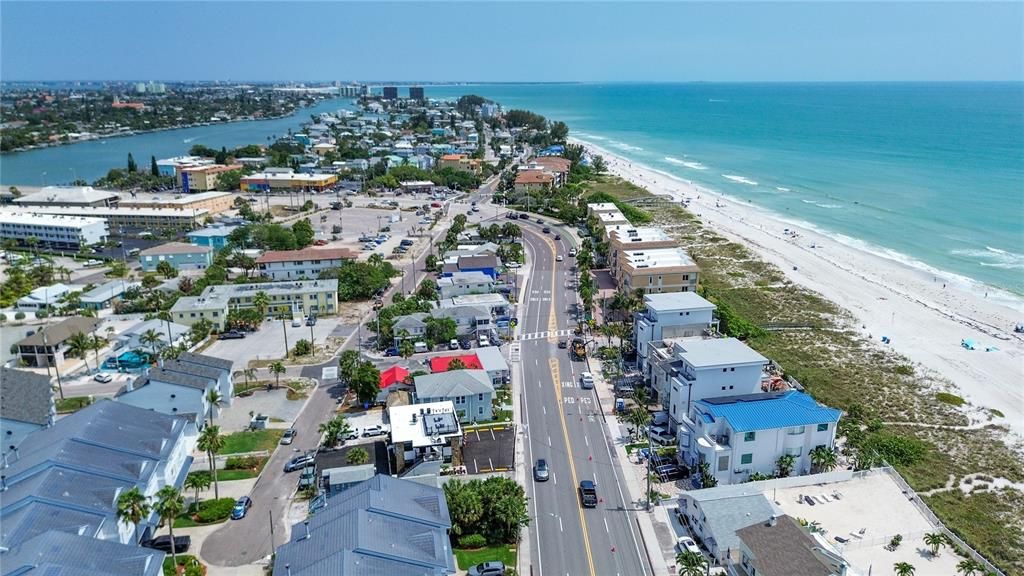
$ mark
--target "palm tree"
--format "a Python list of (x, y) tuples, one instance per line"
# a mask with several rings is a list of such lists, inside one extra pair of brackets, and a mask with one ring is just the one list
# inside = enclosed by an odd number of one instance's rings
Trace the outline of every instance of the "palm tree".
[(369, 458), (368, 452), (363, 448), (357, 447), (350, 450), (346, 456), (346, 460), (349, 465), (358, 465), (365, 464)]
[(276, 381), (275, 383), (275, 387), (279, 387), (279, 383), (281, 374), (285, 373), (286, 369), (281, 361), (275, 361), (269, 365), (269, 369), (275, 376)]
[(834, 450), (824, 445), (820, 445), (810, 451), (810, 461), (817, 471), (829, 471), (833, 469), (837, 466), (837, 457)]
[(92, 349), (92, 343), (90, 338), (84, 333), (80, 331), (68, 337), (66, 342), (70, 352), (74, 355), (78, 356), (83, 359), (87, 372), (89, 371), (87, 360), (87, 352)]
[(686, 550), (677, 554), (676, 561), (678, 568), (678, 576), (702, 576), (705, 572), (705, 562), (703, 557), (699, 554), (690, 550)]
[(269, 305), (270, 301), (269, 297), (265, 291), (258, 291), (255, 295), (253, 299), (253, 303), (256, 308), (260, 313), (261, 317), (265, 315), (266, 310)]
[(787, 454), (782, 456), (777, 460), (778, 476), (781, 477), (786, 477), (790, 475), (793, 470), (796, 458), (792, 455)]
[(148, 347), (154, 354), (158, 353), (158, 344), (162, 342), (160, 334), (154, 329), (149, 329), (140, 336), (140, 342)]
[(207, 392), (206, 399), (210, 406), (210, 422), (212, 425), (215, 421), (215, 414), (218, 408), (224, 405), (224, 400), (222, 395), (217, 388), (212, 388)]
[(142, 493), (139, 488), (135, 486), (119, 495), (117, 501), (117, 516), (119, 520), (127, 524), (131, 524), (135, 526), (137, 542), (141, 536), (138, 529), (140, 523), (150, 515), (151, 509), (148, 499)]
[(195, 496), (194, 503), (198, 508), (200, 490), (208, 489), (211, 485), (211, 480), (209, 474), (202, 472), (188, 474), (183, 485), (187, 489), (195, 489)]
[(207, 453), (211, 476), (213, 480), (215, 495), (215, 499), (219, 499), (219, 487), (217, 477), (217, 472), (215, 459), (216, 455), (224, 446), (224, 439), (220, 434), (218, 426), (210, 424), (205, 427), (199, 437), (197, 443), (197, 447)]
[(965, 559), (957, 564), (957, 572), (963, 576), (973, 576), (976, 572), (980, 572), (984, 570), (984, 567), (980, 563), (973, 559)]
[(399, 355), (404, 358), (408, 358), (412, 356), (415, 352), (415, 346), (413, 342), (407, 338), (401, 339), (398, 349)]
[(925, 544), (930, 547), (932, 556), (937, 556), (940, 548), (946, 544), (946, 538), (944, 534), (940, 532), (935, 533), (926, 533), (923, 538)]
[(894, 572), (896, 576), (913, 576), (915, 572), (914, 566), (906, 562), (900, 562), (894, 564)]
[(255, 380), (257, 376), (256, 369), (250, 367), (242, 370), (242, 373), (245, 380), (246, 388), (247, 390), (249, 385), (250, 380)]
[(60, 266), (53, 269), (62, 280), (67, 281), (70, 279), (71, 272), (66, 266)]
[(172, 566), (177, 566), (174, 542), (173, 528), (174, 520), (183, 512), (185, 507), (184, 500), (179, 490), (172, 485), (166, 485), (157, 492), (156, 497), (156, 501), (153, 507), (162, 520), (166, 521), (168, 526), (171, 543)]

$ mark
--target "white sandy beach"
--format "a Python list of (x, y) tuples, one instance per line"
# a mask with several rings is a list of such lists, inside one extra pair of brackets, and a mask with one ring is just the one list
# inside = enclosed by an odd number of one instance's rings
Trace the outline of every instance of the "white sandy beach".
[[(1024, 336), (1012, 332), (1015, 324), (1024, 320), (1021, 301), (1012, 296), (973, 285), (951, 275), (934, 274), (876, 254), (853, 242), (840, 240), (747, 203), (736, 200), (625, 159), (589, 142), (579, 142), (606, 159), (610, 171), (658, 195), (670, 195), (677, 200), (690, 199), (689, 210), (715, 231), (754, 250), (761, 257), (779, 267), (791, 280), (815, 291), (851, 312), (879, 347), (881, 335), (892, 339), (890, 348), (953, 382), (965, 399), (978, 406), (997, 409), (1005, 415), (1003, 422), (1018, 435), (1024, 435)], [(961, 339), (974, 339), (978, 349), (970, 351), (961, 346)], [(797, 233), (795, 239), (783, 233), (786, 228)], [(992, 345), (999, 350), (985, 352)]]

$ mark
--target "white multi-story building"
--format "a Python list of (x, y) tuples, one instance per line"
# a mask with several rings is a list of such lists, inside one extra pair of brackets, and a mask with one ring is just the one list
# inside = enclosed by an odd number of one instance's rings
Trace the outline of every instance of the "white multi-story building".
[(441, 299), (446, 299), (464, 295), (479, 294), (487, 294), (492, 292), (494, 279), (490, 276), (480, 271), (474, 271), (470, 272), (454, 272), (448, 277), (438, 278), (437, 283)]
[(322, 249), (308, 248), (300, 250), (267, 251), (256, 260), (260, 274), (276, 280), (316, 279), (323, 270), (340, 267), (344, 261), (355, 259), (357, 255), (347, 249)]
[(45, 214), (26, 212), (1, 212), (0, 217), (0, 238), (15, 240), (23, 244), (30, 238), (35, 238), (41, 246), (76, 249), (83, 245), (91, 245), (104, 242), (108, 235), (107, 221), (103, 218)]
[(645, 309), (635, 315), (634, 327), (638, 366), (646, 377), (650, 376), (647, 364), (651, 353), (649, 345), (653, 342), (673, 338), (701, 336), (712, 327), (717, 328), (717, 321), (713, 318), (716, 306), (694, 292), (665, 293), (645, 294), (644, 299)]
[(753, 473), (772, 475), (777, 474), (779, 458), (789, 455), (795, 458), (789, 475), (811, 473), (811, 451), (820, 446), (834, 448), (837, 424), (841, 415), (839, 410), (819, 404), (810, 396), (801, 391), (786, 391), (708, 398), (694, 402), (684, 420), (685, 428), (678, 433), (681, 460), (692, 468), (705, 461), (719, 484), (745, 483)]

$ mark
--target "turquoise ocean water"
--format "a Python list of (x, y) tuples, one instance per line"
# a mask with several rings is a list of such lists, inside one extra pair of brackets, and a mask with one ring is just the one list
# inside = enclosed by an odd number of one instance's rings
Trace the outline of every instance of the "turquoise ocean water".
[(923, 268), (947, 272), (1024, 295), (1024, 83), (956, 84), (909, 83), (859, 84), (693, 84), (620, 84), (494, 85), (427, 87), (428, 98), (475, 93), (498, 101), (507, 108), (525, 108), (568, 123), (573, 135), (648, 166), (766, 208), (792, 220), (807, 223), (890, 258)]

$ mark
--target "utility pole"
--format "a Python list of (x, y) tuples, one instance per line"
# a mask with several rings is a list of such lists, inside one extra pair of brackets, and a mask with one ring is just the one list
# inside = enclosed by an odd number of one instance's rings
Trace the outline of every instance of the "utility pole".
[(281, 317), (282, 324), (282, 328), (284, 336), (285, 348), (285, 359), (288, 359), (289, 349), (287, 334), (287, 330), (286, 323), (283, 313)]
[[(313, 325), (314, 324), (310, 323), (310, 332), (311, 336), (310, 340), (312, 353), (315, 357), (315, 341), (314, 336)], [(310, 317), (312, 318), (312, 314)]]
[(273, 554), (275, 549), (274, 522), (273, 519), (273, 514), (272, 509), (268, 510), (269, 518), (270, 538), (271, 550), (271, 554)]
[[(44, 352), (46, 359), (47, 371), (49, 377), (49, 371), (51, 359), (45, 326), (41, 333), (43, 342)], [(62, 380), (56, 362), (55, 353), (54, 351), (53, 364), (54, 371), (56, 374), (58, 383), (59, 393), (61, 400), (65, 400), (62, 384)]]

